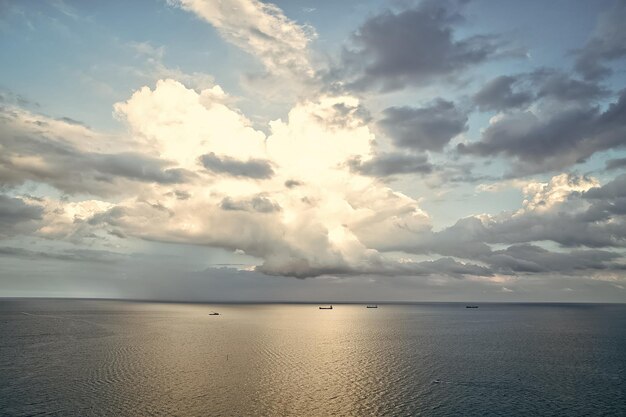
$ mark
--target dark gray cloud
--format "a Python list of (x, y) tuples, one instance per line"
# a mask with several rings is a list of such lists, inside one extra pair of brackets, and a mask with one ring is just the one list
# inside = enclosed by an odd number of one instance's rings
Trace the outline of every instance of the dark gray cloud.
[(42, 208), (39, 206), (35, 206), (27, 204), (20, 198), (16, 198), (1, 194), (0, 195), (0, 222), (7, 224), (40, 219), (42, 214)]
[(485, 83), (477, 93), (471, 98), (481, 111), (507, 111), (515, 109), (523, 109), (534, 103), (538, 103), (542, 100), (556, 102), (560, 104), (576, 104), (587, 106), (600, 99), (606, 97), (609, 93), (604, 87), (594, 81), (577, 79), (565, 72), (551, 68), (542, 68), (532, 72), (513, 75), (505, 75), (496, 77)]
[(493, 276), (493, 272), (489, 268), (476, 264), (460, 262), (448, 257), (430, 261), (397, 263), (375, 259), (357, 266), (345, 264), (338, 264), (331, 267), (320, 267), (312, 265), (306, 258), (294, 258), (288, 265), (281, 265), (282, 269), (275, 269), (276, 265), (265, 263), (255, 268), (256, 271), (269, 275), (285, 275), (303, 279), (326, 275), (343, 276), (366, 275), (391, 276), (446, 276), (461, 279), (468, 275), (475, 276)]
[(218, 156), (212, 152), (201, 157), (201, 161), (205, 168), (210, 171), (217, 174), (224, 174), (239, 177), (246, 177), (256, 179), (270, 179), (274, 174), (270, 161), (259, 159), (250, 159), (246, 161), (242, 161), (226, 156)]
[(235, 200), (229, 197), (225, 197), (220, 204), (220, 206), (223, 210), (232, 211), (246, 211), (250, 212), (252, 211), (262, 213), (270, 213), (282, 210), (279, 204), (264, 196), (256, 196), (249, 200)]
[(474, 102), (476, 103), (481, 111), (502, 110), (523, 107), (530, 103), (534, 98), (533, 94), (527, 91), (514, 91), (513, 86), (519, 81), (519, 77), (511, 76), (499, 76), (486, 83), (473, 97)]
[(622, 174), (617, 177), (611, 181), (600, 187), (595, 187), (588, 190), (587, 192), (583, 193), (583, 197), (589, 199), (612, 199), (626, 197), (626, 174)]
[(624, 246), (626, 239), (626, 221), (623, 217), (626, 213), (626, 196), (600, 199), (590, 199), (591, 205), (584, 213), (578, 216), (575, 220), (590, 223), (603, 224), (607, 235), (613, 238), (614, 246)]
[(599, 99), (607, 96), (609, 92), (602, 86), (594, 81), (577, 79), (570, 74), (561, 71), (545, 68), (536, 71), (528, 75), (533, 86), (537, 91), (536, 96), (540, 99), (547, 98), (563, 102), (578, 102), (582, 104), (589, 104)]
[(89, 165), (100, 173), (109, 175), (112, 177), (118, 176), (138, 181), (147, 182), (152, 182), (164, 184), (174, 184), (186, 182), (194, 175), (190, 172), (180, 168), (165, 168), (169, 165), (168, 161), (148, 157), (142, 154), (127, 152), (129, 153), (111, 154), (84, 154), (84, 163)]
[(287, 188), (294, 188), (299, 186), (303, 184), (299, 181), (295, 180), (288, 180), (284, 183)]
[(126, 259), (128, 255), (107, 251), (99, 250), (81, 249), (58, 251), (37, 251), (16, 247), (6, 247), (0, 247), (0, 256), (11, 257), (15, 257), (32, 260), (54, 260), (59, 261), (108, 263)]
[[(4, 185), (20, 185), (26, 180), (32, 180), (49, 184), (67, 193), (72, 194), (81, 192), (99, 195), (115, 193), (118, 180), (125, 179), (140, 182), (152, 182), (164, 184), (174, 184), (186, 182), (194, 176), (191, 172), (178, 168), (167, 168), (170, 162), (135, 153), (109, 154), (83, 153), (68, 147), (47, 146), (42, 144), (37, 153), (32, 152), (18, 153), (24, 150), (24, 146), (12, 147), (0, 157), (0, 183)], [(12, 156), (17, 154), (22, 155), (34, 155), (45, 156), (45, 165), (15, 164)], [(21, 145), (25, 145), (29, 140), (25, 139)]]
[(494, 243), (518, 243), (549, 240), (557, 243), (565, 247), (576, 247), (585, 246), (593, 248), (623, 246), (626, 242), (626, 226), (623, 219), (610, 223), (603, 219), (588, 219), (593, 221), (586, 221), (583, 215), (579, 216), (563, 213), (555, 214), (542, 216), (537, 214), (524, 216), (496, 224), (489, 228), (487, 238)]
[(426, 106), (417, 108), (407, 107), (391, 107), (383, 110), (383, 118), (377, 123), (384, 133), (390, 136), (396, 146), (417, 150), (441, 151), (453, 137), (467, 130), (467, 124), (468, 118), (466, 113), (460, 109), (452, 102), (441, 99), (438, 99)]
[(116, 206), (108, 210), (101, 213), (95, 214), (87, 220), (87, 224), (94, 225), (104, 224), (106, 223), (115, 226), (122, 225), (119, 221), (121, 219), (126, 215), (127, 211), (124, 207)]
[(345, 103), (337, 103), (332, 106), (332, 112), (324, 112), (321, 114), (313, 113), (313, 117), (317, 119), (322, 124), (332, 129), (342, 129), (351, 126), (366, 125), (372, 118), (368, 109), (361, 104), (353, 106)]
[(255, 267), (255, 271), (271, 276), (286, 276), (301, 279), (311, 278), (328, 275), (336, 276), (349, 275), (354, 275), (358, 273), (355, 269), (346, 264), (342, 265), (326, 266), (318, 266), (312, 265), (310, 261), (304, 257), (291, 258), (288, 262), (279, 265), (265, 261), (262, 265)]
[(483, 131), (481, 140), (470, 144), (459, 144), (458, 149), (461, 153), (485, 156), (505, 155), (512, 158), (518, 163), (508, 175), (524, 175), (561, 169), (574, 164), (582, 162), (598, 151), (626, 146), (626, 90), (623, 90), (617, 100), (602, 112), (598, 106), (564, 106), (540, 117), (530, 111), (523, 111), (505, 115), (493, 123)]
[(433, 166), (429, 161), (427, 155), (414, 155), (399, 153), (383, 153), (377, 155), (370, 160), (364, 161), (357, 157), (349, 160), (347, 163), (351, 171), (364, 175), (380, 177), (402, 174), (411, 174), (415, 173), (426, 174), (433, 172)]
[(16, 198), (0, 194), (0, 238), (2, 238), (26, 231), (32, 231), (37, 227), (32, 224), (42, 219), (43, 211), (42, 207), (28, 204), (20, 198)]
[(577, 58), (575, 64), (575, 69), (587, 79), (592, 80), (600, 79), (609, 75), (613, 72), (607, 64), (617, 60), (626, 57), (626, 18), (626, 1), (622, 0), (617, 0), (612, 8), (608, 10), (600, 16), (593, 34), (585, 45), (580, 50), (576, 51)]
[(564, 274), (593, 270), (625, 270), (626, 266), (610, 262), (621, 258), (619, 254), (612, 252), (600, 250), (576, 250), (566, 253), (550, 251), (535, 245), (523, 244), (510, 246), (506, 249), (495, 251), (482, 260), (487, 263), (496, 271), (509, 274), (520, 273), (531, 273), (556, 272)]
[(379, 89), (385, 91), (397, 90), (409, 85), (419, 85), (436, 78), (452, 76), (473, 65), (479, 64), (498, 54), (502, 44), (495, 36), (481, 35), (458, 39), (454, 35), (454, 24), (463, 20), (454, 2), (426, 1), (414, 8), (397, 13), (386, 11), (370, 18), (359, 28), (353, 36), (355, 47), (344, 51), (342, 66), (351, 74), (358, 74), (349, 83), (349, 87), (359, 90)]
[(189, 199), (192, 195), (188, 192), (183, 190), (174, 190), (172, 191), (167, 193), (164, 195), (170, 196), (174, 196), (179, 200), (185, 200)]
[(376, 154), (366, 161), (359, 157), (354, 157), (347, 160), (346, 165), (352, 172), (367, 176), (378, 177), (386, 180), (393, 180), (395, 176), (400, 175), (417, 174), (424, 180), (423, 184), (430, 188), (437, 188), (464, 183), (471, 183), (500, 180), (500, 177), (476, 174), (474, 172), (475, 164), (468, 162), (459, 163), (455, 162), (447, 162), (436, 164), (432, 163), (427, 154), (416, 154), (412, 152), (394, 152), (384, 153)]
[(458, 262), (451, 258), (441, 258), (433, 261), (425, 261), (417, 263), (418, 267), (423, 268), (424, 272), (423, 273), (427, 275), (447, 275), (456, 278), (461, 278), (465, 275), (480, 276), (485, 276), (489, 277), (494, 275), (493, 271), (486, 267), (474, 264)]
[(611, 159), (607, 161), (606, 162), (605, 169), (608, 170), (613, 170), (626, 168), (626, 158), (617, 158), (615, 159)]
[[(150, 182), (165, 184), (184, 183), (194, 176), (191, 172), (177, 168), (171, 168), (172, 162), (135, 152), (113, 153), (99, 153), (82, 151), (68, 141), (57, 137), (57, 132), (52, 131), (45, 120), (36, 120), (31, 123), (23, 120), (23, 114), (9, 108), (1, 108), (0, 113), (0, 134), (2, 138), (2, 151), (0, 155), (0, 185), (9, 186), (18, 186), (29, 180), (48, 184), (68, 194), (83, 193), (98, 195), (108, 195), (127, 192), (133, 187), (122, 186), (121, 181)], [(84, 140), (93, 140), (87, 136)]]

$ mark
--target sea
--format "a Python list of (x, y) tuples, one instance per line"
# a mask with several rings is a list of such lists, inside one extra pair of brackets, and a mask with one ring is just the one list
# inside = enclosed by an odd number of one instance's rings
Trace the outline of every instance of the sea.
[(0, 416), (10, 416), (626, 416), (626, 304), (512, 304), (480, 303), (470, 310), (463, 303), (379, 304), (377, 309), (358, 304), (334, 304), (332, 310), (320, 310), (317, 304), (199, 304), (63, 299), (0, 299)]

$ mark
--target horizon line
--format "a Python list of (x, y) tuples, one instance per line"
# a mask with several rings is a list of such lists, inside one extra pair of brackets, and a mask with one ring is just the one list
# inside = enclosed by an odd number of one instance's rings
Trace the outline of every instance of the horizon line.
[(109, 301), (132, 302), (173, 304), (273, 304), (326, 305), (330, 304), (341, 305), (364, 305), (368, 304), (389, 305), (437, 304), (475, 304), (479, 303), (484, 304), (578, 304), (601, 305), (624, 305), (626, 302), (618, 302), (608, 301), (604, 302), (586, 301), (490, 301), (486, 300), (482, 301), (478, 300), (452, 301), (428, 301), (412, 300), (390, 301), (376, 301), (370, 300), (356, 301), (340, 300), (342, 301), (318, 300), (305, 301), (303, 300), (191, 300), (157, 299), (103, 297), (39, 296), (0, 296), (0, 301), (11, 300), (72, 300), (95, 301)]

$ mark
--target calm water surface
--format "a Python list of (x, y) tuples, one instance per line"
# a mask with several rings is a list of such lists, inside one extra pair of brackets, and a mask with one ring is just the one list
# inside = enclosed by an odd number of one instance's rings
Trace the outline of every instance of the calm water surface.
[[(49, 415), (70, 416), (328, 416), (429, 416), (626, 415), (626, 305), (481, 304), (479, 309), (467, 309), (461, 304), (382, 305), (377, 310), (358, 305), (335, 305), (334, 310), (321, 310), (311, 305), (199, 305), (80, 300), (0, 300), (0, 415), (15, 416)], [(210, 311), (220, 311), (220, 316), (209, 316)]]

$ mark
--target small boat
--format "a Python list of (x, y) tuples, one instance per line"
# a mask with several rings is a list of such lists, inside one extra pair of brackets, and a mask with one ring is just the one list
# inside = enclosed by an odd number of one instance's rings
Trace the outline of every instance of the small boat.
[(366, 308), (377, 308), (379, 307), (375, 304), (371, 305), (367, 305)]
[(437, 380), (433, 380), (432, 383), (435, 384), (440, 384), (442, 381), (439, 379), (435, 379)]
[(326, 310), (324, 309), (329, 309), (329, 310), (333, 309), (333, 306), (331, 305), (329, 306), (319, 306), (319, 309)]
[(475, 305), (466, 305), (466, 308), (479, 308), (479, 306)]
[(214, 316), (221, 315), (217, 312), (213, 312), (209, 313), (210, 316)]

